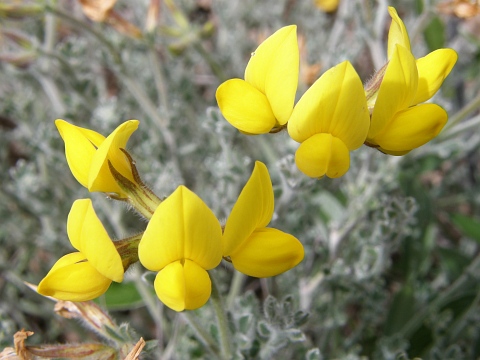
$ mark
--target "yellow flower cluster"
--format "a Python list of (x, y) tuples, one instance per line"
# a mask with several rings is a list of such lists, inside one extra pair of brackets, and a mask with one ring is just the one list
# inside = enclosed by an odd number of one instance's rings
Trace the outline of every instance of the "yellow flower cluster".
[(162, 201), (150, 190), (141, 181), (131, 157), (125, 149), (127, 141), (138, 126), (138, 120), (129, 120), (122, 124), (106, 138), (94, 131), (78, 127), (62, 120), (57, 120), (56, 125), (64, 141), (67, 161), (75, 178), (90, 191), (102, 191), (115, 199), (127, 202), (149, 221), (144, 233), (118, 241), (112, 241), (94, 211), (91, 200), (87, 199), (78, 200), (74, 203), (68, 216), (67, 227), (68, 236), (73, 247), (79, 251), (64, 256), (56, 263), (38, 286), (38, 292), (43, 295), (69, 301), (84, 301), (96, 298), (105, 292), (113, 281), (122, 282), (125, 270), (138, 259), (145, 268), (157, 272), (154, 287), (159, 299), (170, 308), (179, 311), (199, 308), (207, 302), (211, 293), (211, 280), (207, 271), (218, 266), (223, 258), (232, 263), (234, 268), (248, 275), (256, 277), (268, 277), (280, 274), (294, 267), (304, 258), (303, 244), (293, 236), (276, 229), (267, 227), (274, 213), (274, 198), (272, 185), (267, 168), (262, 162), (256, 162), (252, 175), (242, 191), (224, 227), (204, 202), (195, 194), (184, 186), (179, 186), (172, 194)]
[[(303, 245), (294, 236), (268, 226), (274, 213), (274, 194), (268, 170), (262, 162), (256, 162), (250, 178), (241, 192), (224, 226), (202, 200), (185, 186), (180, 186), (163, 201), (142, 182), (131, 156), (125, 149), (129, 138), (139, 126), (138, 120), (125, 121), (107, 137), (94, 131), (73, 125), (63, 120), (56, 120), (56, 126), (65, 143), (66, 159), (74, 177), (91, 192), (105, 192), (110, 197), (128, 204), (148, 220), (145, 232), (113, 242), (95, 213), (91, 200), (85, 199), (75, 201), (68, 216), (67, 231), (71, 244), (77, 251), (60, 258), (38, 286), (38, 293), (64, 300), (85, 301), (98, 297), (108, 289), (112, 281), (121, 282), (128, 267), (138, 261), (147, 269), (157, 273), (153, 286), (160, 300), (169, 307), (177, 311), (199, 308), (207, 302), (211, 294), (212, 285), (208, 271), (218, 266), (223, 259), (231, 263), (236, 270), (253, 277), (268, 277), (280, 274), (294, 267), (302, 261), (304, 254)], [(456, 62), (457, 56), (452, 49), (440, 49), (420, 59), (413, 58), (405, 25), (391, 6), (389, 12), (393, 20), (388, 35), (388, 62), (365, 87), (351, 64), (347, 60), (328, 70), (295, 102), (299, 72), (299, 55), (295, 25), (284, 27), (265, 40), (252, 55), (245, 71), (245, 79), (230, 79), (219, 86), (216, 96), (221, 112), (234, 127), (247, 134), (262, 134), (287, 129), (291, 138), (299, 143), (295, 158), (298, 168), (309, 177), (340, 177), (348, 171), (350, 164), (350, 152), (365, 144), (390, 155), (403, 155), (429, 141), (437, 135), (447, 121), (447, 114), (439, 105), (424, 103), (436, 93)]]
[(416, 61), (411, 51), (409, 38), (405, 26), (393, 7), (388, 7), (392, 20), (388, 37), (388, 62), (364, 87), (353, 66), (347, 61), (328, 70), (304, 93), (298, 102), (294, 104), (297, 88), (299, 68), (299, 54), (295, 25), (284, 27), (265, 40), (252, 55), (245, 71), (245, 79), (230, 79), (219, 86), (216, 93), (217, 102), (223, 115), (228, 122), (242, 132), (248, 134), (260, 134), (275, 132), (286, 127), (291, 138), (300, 143), (295, 159), (298, 168), (309, 177), (319, 178), (325, 176), (336, 178), (346, 174), (350, 165), (350, 152), (365, 144), (391, 155), (403, 155), (433, 139), (447, 122), (447, 113), (440, 106), (433, 104), (422, 104), (436, 93), (456, 62), (458, 56), (453, 49), (439, 49)]

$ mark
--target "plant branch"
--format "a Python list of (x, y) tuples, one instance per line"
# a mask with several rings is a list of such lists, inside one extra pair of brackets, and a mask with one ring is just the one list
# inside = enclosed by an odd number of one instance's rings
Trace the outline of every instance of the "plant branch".
[(231, 353), (230, 332), (228, 327), (226, 310), (222, 301), (222, 299), (217, 285), (215, 279), (211, 275), (212, 281), (212, 289), (211, 300), (217, 319), (218, 326), (220, 338), (221, 354), (223, 359), (228, 359), (231, 357)]
[(410, 319), (400, 331), (401, 336), (405, 338), (410, 338), (430, 314), (446, 303), (454, 294), (459, 292), (460, 288), (464, 286), (466, 282), (471, 276), (477, 272), (480, 265), (480, 254), (478, 254), (470, 264), (451, 286), (446, 289), (426, 306), (415, 314), (415, 316)]

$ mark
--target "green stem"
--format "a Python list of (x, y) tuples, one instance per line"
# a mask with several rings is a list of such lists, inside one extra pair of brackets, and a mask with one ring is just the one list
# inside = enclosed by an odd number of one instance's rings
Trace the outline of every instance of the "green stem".
[(159, 353), (163, 353), (163, 344), (164, 340), (163, 333), (165, 328), (164, 323), (163, 311), (164, 307), (163, 305), (150, 290), (143, 279), (139, 266), (133, 266), (133, 271), (131, 271), (135, 280), (134, 283), (136, 288), (145, 304), (146, 307), (155, 324), (156, 334), (156, 338), (158, 342), (158, 349)]
[(194, 43), (193, 48), (202, 56), (209, 66), (212, 72), (217, 78), (220, 82), (227, 80), (227, 78), (221, 67), (205, 49), (201, 43)]
[(151, 65), (154, 81), (156, 88), (158, 96), (158, 103), (162, 105), (164, 109), (165, 117), (167, 126), (170, 122), (170, 113), (168, 96), (168, 92), (166, 86), (165, 87), (166, 82), (163, 73), (163, 68), (158, 55), (153, 44), (149, 44), (148, 57)]
[(213, 337), (209, 334), (198, 320), (193, 312), (188, 310), (181, 313), (181, 315), (185, 321), (189, 324), (191, 328), (194, 332), (198, 340), (200, 340), (206, 349), (214, 356), (219, 359), (221, 358), (218, 347)]
[(226, 312), (218, 287), (214, 278), (211, 275), (212, 281), (212, 286), (211, 301), (217, 318), (220, 340), (221, 350), (221, 354), (223, 359), (230, 359), (232, 354), (231, 353), (231, 344), (230, 339), (231, 339)]
[(454, 127), (454, 126), (465, 118), (473, 111), (480, 107), (480, 93), (468, 103), (461, 109), (452, 117), (451, 116), (450, 120), (445, 127), (443, 133), (447, 133), (447, 131)]
[[(131, 94), (137, 101), (148, 116), (152, 119), (154, 123), (160, 131), (167, 146), (172, 156), (172, 158), (176, 158), (176, 144), (174, 136), (168, 128), (168, 123), (166, 119), (161, 117), (156, 107), (142, 88), (127, 74), (123, 73), (121, 79), (124, 83)], [(151, 137), (156, 132), (150, 132)]]
[(230, 311), (233, 307), (234, 301), (235, 299), (239, 294), (242, 288), (243, 283), (246, 277), (247, 276), (238, 271), (234, 271), (232, 282), (231, 281), (229, 293), (227, 297), (226, 304), (226, 309)]
[(45, 17), (45, 31), (44, 42), (43, 47), (45, 51), (50, 52), (54, 48), (56, 41), (57, 36), (56, 31), (56, 20), (53, 14), (47, 14)]
[(441, 137), (439, 139), (439, 143), (450, 139), (453, 138), (462, 133), (466, 133), (469, 131), (474, 131), (479, 128), (480, 122), (480, 116), (478, 115), (474, 117), (473, 117), (458, 124), (454, 127), (450, 127), (447, 131), (442, 133)]
[[(158, 110), (141, 86), (139, 86), (137, 82), (130, 77), (128, 73), (123, 72), (120, 77), (127, 88), (146, 114), (152, 120), (154, 125), (160, 130), (159, 132), (163, 138), (163, 140), (170, 154), (172, 163), (179, 174), (183, 175), (177, 155), (177, 146), (175, 137), (168, 127), (168, 119), (160, 116)], [(153, 142), (158, 142), (158, 136), (156, 131), (150, 132), (150, 137), (157, 137)]]
[(63, 117), (66, 112), (67, 112), (66, 107), (61, 97), (61, 93), (56, 84), (51, 78), (41, 73), (35, 72), (37, 71), (32, 71), (33, 75), (40, 84), (43, 90), (49, 99), (52, 105), (52, 107), (56, 117)]
[(142, 277), (139, 267), (135, 266), (131, 272), (133, 274), (135, 286), (137, 290), (141, 296), (150, 314), (156, 325), (156, 329), (162, 329), (162, 314), (161, 309), (158, 305), (160, 304), (152, 293), (147, 287)]
[(177, 341), (181, 332), (183, 332), (185, 325), (183, 322), (179, 321), (181, 317), (177, 314), (175, 318), (173, 334), (168, 341), (168, 343), (165, 348), (160, 357), (160, 360), (167, 360), (171, 358), (175, 355), (177, 345)]
[(445, 304), (454, 294), (458, 293), (460, 289), (472, 275), (476, 273), (477, 269), (480, 265), (480, 254), (478, 254), (457, 280), (449, 287), (426, 306), (418, 312), (406, 324), (399, 333), (405, 338), (410, 338), (430, 314)]
[(461, 338), (463, 331), (468, 324), (472, 322), (472, 319), (475, 319), (475, 314), (478, 310), (480, 302), (480, 292), (478, 292), (474, 299), (468, 308), (457, 322), (450, 327), (450, 340), (457, 341)]
[(122, 61), (120, 56), (113, 46), (102, 34), (95, 30), (90, 26), (86, 23), (60, 10), (49, 5), (45, 5), (45, 10), (50, 13), (67, 21), (69, 25), (72, 25), (91, 34), (100, 42), (107, 47), (114, 60), (117, 65), (122, 65)]

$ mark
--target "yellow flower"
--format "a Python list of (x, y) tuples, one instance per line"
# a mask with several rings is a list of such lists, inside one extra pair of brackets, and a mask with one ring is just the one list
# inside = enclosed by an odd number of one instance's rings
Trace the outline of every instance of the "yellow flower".
[(223, 236), (223, 255), (230, 259), (235, 269), (247, 275), (257, 277), (268, 277), (280, 274), (296, 266), (304, 258), (304, 250), (302, 244), (293, 236), (276, 229), (266, 227), (272, 218), (274, 209), (274, 198), (272, 185), (268, 171), (264, 164), (257, 161), (252, 174), (242, 191), (226, 223)]
[(314, 0), (315, 5), (323, 11), (326, 12), (333, 12), (337, 9), (339, 4), (339, 0)]
[(158, 272), (154, 284), (157, 295), (162, 302), (175, 311), (192, 310), (203, 306), (209, 299), (211, 292), (211, 281), (206, 270), (216, 267), (222, 259), (222, 249), (221, 240), (222, 232), (220, 224), (216, 217), (200, 198), (184, 186), (179, 186), (171, 195), (158, 206), (151, 219), (139, 244), (138, 253), (140, 261), (147, 269)]
[(109, 236), (95, 213), (90, 199), (82, 199), (74, 202), (68, 216), (67, 225), (67, 232), (72, 246), (79, 251), (68, 254), (59, 259), (38, 286), (37, 290), (40, 294), (63, 300), (76, 301), (85, 301), (93, 299), (104, 293), (108, 288), (112, 281), (119, 282), (123, 281), (124, 271), (121, 258)]
[(420, 104), (431, 98), (438, 90), (458, 59), (455, 51), (451, 49), (439, 49), (422, 58), (416, 60), (411, 52), (410, 41), (404, 24), (393, 7), (389, 7), (389, 12), (392, 18), (388, 39), (388, 64), (375, 76), (366, 89), (369, 108), (371, 112), (371, 124), (366, 143), (385, 153), (393, 155), (404, 155), (413, 149), (423, 145), (437, 136), (446, 123), (448, 117), (446, 112), (440, 106), (433, 104)]
[(70, 124), (63, 120), (59, 119), (55, 121), (56, 126), (65, 143), (65, 150), (67, 161), (72, 173), (79, 183), (86, 187), (89, 191), (93, 192), (97, 191), (111, 193), (116, 193), (121, 197), (127, 197), (124, 192), (117, 183), (110, 170), (107, 162), (110, 161), (113, 166), (120, 174), (131, 182), (135, 182), (130, 162), (127, 156), (119, 149), (125, 149), (127, 142), (131, 135), (138, 127), (139, 120), (130, 120), (125, 122), (119, 126), (106, 138), (97, 132)]
[(288, 131), (293, 140), (302, 143), (296, 152), (295, 160), (298, 167), (302, 172), (311, 177), (319, 178), (325, 175), (331, 178), (336, 178), (345, 174), (349, 168), (350, 162), (349, 151), (356, 149), (362, 145), (366, 137), (370, 121), (362, 82), (351, 64), (346, 61), (328, 70), (306, 91), (296, 105), (288, 123)]
[(282, 28), (265, 40), (252, 55), (245, 71), (245, 80), (237, 79), (231, 79), (221, 84), (217, 90), (216, 97), (219, 107), (223, 115), (230, 124), (242, 132), (249, 134), (260, 134), (267, 133), (274, 128), (278, 128), (286, 124), (292, 112), (298, 83), (299, 65), (299, 53), (295, 25), (290, 25)]

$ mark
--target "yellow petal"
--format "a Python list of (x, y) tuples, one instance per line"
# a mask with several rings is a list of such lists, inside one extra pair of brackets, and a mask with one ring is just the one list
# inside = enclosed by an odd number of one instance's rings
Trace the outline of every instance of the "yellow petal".
[(167, 306), (175, 311), (192, 310), (196, 309), (204, 305), (209, 299), (211, 292), (211, 281), (207, 272), (201, 267), (194, 262), (189, 260), (185, 260), (184, 264), (178, 261), (169, 264), (157, 274), (154, 284), (156, 293), (160, 300)]
[(417, 93), (411, 104), (414, 105), (424, 102), (431, 98), (438, 90), (454, 66), (458, 58), (457, 53), (451, 49), (439, 49), (432, 52), (426, 56), (417, 60), (417, 66), (419, 79)]
[(326, 12), (332, 12), (336, 10), (338, 8), (339, 0), (315, 0), (314, 2), (317, 7)]
[(184, 186), (179, 186), (171, 195), (158, 206), (149, 222), (139, 245), (138, 252), (141, 263), (150, 270), (159, 271), (170, 263), (180, 260), (187, 259), (194, 261), (200, 266), (207, 270), (215, 267), (220, 263), (222, 256), (222, 246), (221, 242), (222, 232), (219, 221), (208, 207), (199, 197)]
[(367, 140), (373, 138), (385, 128), (395, 115), (398, 112), (408, 108), (415, 96), (418, 84), (418, 74), (415, 59), (411, 53), (402, 46), (396, 46), (396, 50), (393, 55), (388, 65), (380, 87), (377, 99), (373, 111), (370, 129), (368, 135)]
[[(446, 123), (448, 117), (446, 112), (440, 106), (433, 104), (422, 104), (411, 108), (405, 111), (399, 112), (388, 126), (374, 139), (377, 144), (388, 153), (393, 152), (406, 152), (423, 145), (437, 136)], [(399, 155), (398, 153), (393, 155)]]
[(268, 228), (262, 228), (254, 231), (250, 237), (233, 253), (229, 256), (235, 269), (247, 275), (255, 277), (268, 277), (278, 275), (292, 268), (302, 261), (304, 256), (304, 251), (303, 246), (298, 239), (291, 235), (276, 229)]
[(72, 245), (84, 255), (92, 266), (100, 273), (104, 276), (117, 282), (123, 281), (124, 271), (121, 258), (114, 245), (96, 214), (94, 210), (90, 199), (81, 199), (74, 202), (68, 216), (67, 225), (67, 232)]
[(272, 185), (268, 170), (263, 163), (257, 161), (251, 176), (244, 187), (237, 200), (227, 220), (223, 235), (223, 256), (229, 256), (237, 248), (252, 234), (255, 229), (265, 227), (270, 221), (273, 215), (274, 207), (274, 197)]
[(256, 49), (247, 65), (245, 72), (245, 80), (261, 92), (266, 95), (277, 120), (280, 125), (284, 125), (288, 120), (292, 112), (298, 83), (299, 69), (299, 52), (295, 24), (281, 28), (269, 37)]
[(40, 294), (62, 300), (75, 301), (86, 301), (91, 300), (105, 293), (112, 281), (100, 273), (85, 259), (83, 254), (76, 252), (64, 256), (60, 258), (43, 280), (39, 284), (37, 290)]
[(404, 151), (393, 151), (384, 149), (380, 147), (379, 147), (376, 149), (386, 154), (394, 156), (401, 156), (405, 155), (411, 151), (412, 150)]
[(350, 162), (349, 151), (343, 142), (339, 139), (329, 134), (317, 134), (302, 142), (295, 155), (295, 162), (300, 171), (310, 177), (319, 178), (325, 175), (331, 178), (337, 178), (342, 176), (348, 171)]
[(316, 134), (323, 133), (328, 133), (341, 140), (351, 150), (358, 148), (364, 143), (370, 124), (370, 119), (363, 86), (361, 80), (351, 64), (346, 61), (328, 70), (309, 88), (297, 103), (288, 124), (289, 135), (297, 142), (302, 142)]
[(98, 148), (92, 160), (89, 176), (88, 187), (88, 191), (115, 192), (121, 195), (122, 191), (113, 177), (108, 166), (108, 159), (112, 163), (113, 167), (122, 175), (134, 183), (134, 181), (130, 164), (126, 156), (120, 149), (125, 149), (128, 140), (134, 131), (138, 128), (139, 120), (128, 120), (116, 128), (101, 144)]
[(78, 130), (97, 148), (102, 144), (105, 139), (106, 138), (102, 135), (92, 130), (85, 128), (77, 127)]
[(67, 162), (73, 175), (81, 185), (88, 187), (88, 180), (91, 164), (97, 148), (104, 138), (103, 136), (93, 131), (75, 126), (61, 119), (56, 119), (55, 124), (61, 136), (65, 143), (65, 151)]
[(392, 18), (391, 26), (390, 27), (388, 37), (388, 48), (387, 53), (389, 61), (393, 57), (395, 50), (396, 44), (400, 45), (406, 49), (411, 53), (411, 48), (408, 33), (405, 26), (403, 22), (398, 15), (396, 9), (393, 7), (388, 7), (389, 14)]
[(233, 126), (243, 132), (251, 134), (260, 134), (267, 133), (276, 125), (276, 120), (267, 97), (257, 89), (243, 80), (239, 79), (231, 79), (221, 84), (216, 91), (216, 97), (219, 108), (226, 120)]

